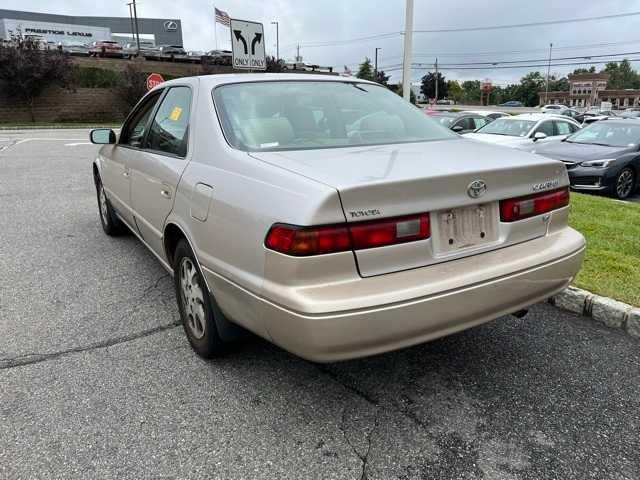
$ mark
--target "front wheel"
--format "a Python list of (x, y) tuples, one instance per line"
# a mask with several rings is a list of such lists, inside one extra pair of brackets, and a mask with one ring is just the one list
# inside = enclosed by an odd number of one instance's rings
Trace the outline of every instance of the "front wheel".
[(179, 310), (186, 335), (194, 351), (203, 358), (210, 358), (226, 352), (228, 344), (221, 338), (217, 328), (214, 315), (216, 314), (205, 282), (194, 255), (186, 240), (181, 240), (177, 245), (174, 256), (174, 283)]
[(99, 177), (95, 180), (99, 212), (102, 227), (105, 233), (110, 236), (115, 236), (125, 232), (125, 227), (115, 213), (107, 197), (102, 183)]
[(627, 167), (620, 172), (616, 178), (615, 183), (613, 194), (619, 199), (625, 199), (631, 195), (635, 187), (635, 176), (634, 172), (631, 168)]

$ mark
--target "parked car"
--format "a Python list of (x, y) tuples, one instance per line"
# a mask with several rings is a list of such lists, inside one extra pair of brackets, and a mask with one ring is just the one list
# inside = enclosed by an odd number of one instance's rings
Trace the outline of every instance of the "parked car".
[(541, 111), (544, 112), (550, 111), (563, 110), (567, 108), (563, 105), (559, 104), (547, 104), (549, 105), (544, 105), (541, 107)]
[(111, 57), (122, 58), (123, 54), (123, 48), (118, 42), (114, 41), (94, 41), (91, 45), (88, 51), (89, 56), (100, 57)]
[(70, 41), (66, 41), (61, 43), (61, 47), (63, 52), (73, 56), (89, 56), (89, 46), (81, 42)]
[[(139, 55), (143, 57), (152, 56), (157, 56), (159, 51), (153, 42), (140, 40), (140, 50)], [(138, 56), (138, 46), (137, 42), (131, 42), (124, 45), (123, 50), (123, 57), (128, 59)]]
[(506, 116), (510, 116), (510, 113), (495, 111), (478, 110), (476, 111), (465, 111), (461, 113), (464, 113), (478, 115), (484, 117), (490, 121), (492, 121), (498, 118), (504, 117)]
[(474, 133), (469, 133), (464, 136), (471, 139), (489, 143), (517, 148), (528, 148), (534, 143), (559, 140), (579, 130), (581, 125), (567, 117), (539, 113), (537, 114), (522, 114), (514, 116), (500, 118), (488, 124)]
[(515, 101), (511, 100), (513, 101), (508, 101), (501, 104), (500, 105), (500, 106), (505, 107), (524, 107), (524, 105), (522, 102), (518, 101)]
[(578, 190), (603, 192), (621, 199), (627, 198), (637, 189), (640, 170), (640, 123), (632, 119), (606, 119), (588, 126), (570, 136), (565, 141), (538, 146), (532, 152), (565, 162), (568, 172), (572, 188)]
[(182, 46), (170, 45), (161, 45), (158, 47), (159, 59), (162, 60), (174, 61), (177, 60), (187, 60), (187, 53)]
[(248, 74), (189, 77), (167, 81), (151, 90), (126, 118), (119, 137), (110, 129), (92, 130), (91, 141), (103, 145), (92, 164), (103, 231), (111, 236), (128, 227), (173, 275), (178, 307), (186, 335), (195, 352), (206, 358), (220, 353), (245, 328), (306, 359), (323, 362), (370, 355), (423, 342), (475, 326), (548, 298), (569, 285), (582, 265), (585, 239), (567, 225), (569, 193), (567, 172), (555, 160), (463, 140), (381, 85), (357, 79), (295, 74)]
[(558, 109), (548, 109), (542, 112), (548, 114), (564, 116), (571, 118), (575, 120), (579, 123), (581, 123), (584, 116), (584, 114), (574, 109), (572, 109), (565, 107)]
[(210, 50), (207, 55), (210, 59), (211, 63), (218, 65), (232, 65), (232, 51), (228, 50)]
[(474, 131), (486, 125), (491, 121), (484, 116), (475, 113), (457, 112), (437, 112), (430, 114), (431, 118), (437, 121), (442, 125), (457, 133), (461, 134)]
[(640, 118), (640, 111), (634, 110), (628, 110), (620, 114), (620, 117), (623, 118)]

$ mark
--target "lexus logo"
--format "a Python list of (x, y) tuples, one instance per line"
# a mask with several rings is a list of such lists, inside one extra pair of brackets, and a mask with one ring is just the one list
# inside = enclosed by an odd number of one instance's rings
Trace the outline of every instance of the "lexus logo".
[(178, 28), (177, 22), (172, 20), (168, 20), (164, 22), (164, 29), (167, 31), (176, 31)]
[(487, 188), (486, 183), (482, 180), (475, 180), (470, 183), (467, 189), (468, 195), (472, 198), (478, 198), (482, 196), (486, 192)]

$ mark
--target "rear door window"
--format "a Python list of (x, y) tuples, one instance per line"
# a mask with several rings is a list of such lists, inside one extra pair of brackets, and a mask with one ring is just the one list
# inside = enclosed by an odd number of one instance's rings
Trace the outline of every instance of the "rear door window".
[(475, 128), (473, 129), (477, 129), (482, 127), (488, 123), (488, 120), (485, 118), (479, 117), (477, 117), (473, 119), (474, 125), (475, 123)]
[(561, 121), (556, 121), (555, 124), (557, 132), (556, 134), (559, 135), (567, 135), (573, 132), (571, 128), (572, 125), (570, 123)]
[(188, 129), (189, 123), (191, 99), (191, 89), (188, 87), (172, 87), (167, 93), (159, 107), (151, 124), (146, 146), (148, 149), (180, 157), (185, 157), (187, 152)]

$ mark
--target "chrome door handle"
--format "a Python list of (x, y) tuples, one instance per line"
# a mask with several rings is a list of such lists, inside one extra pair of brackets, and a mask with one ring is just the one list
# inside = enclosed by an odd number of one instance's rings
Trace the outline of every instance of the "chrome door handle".
[(166, 197), (164, 198), (170, 199), (171, 197), (171, 192), (168, 190), (164, 189), (160, 191), (161, 196)]
[(124, 171), (122, 174), (123, 176), (128, 178), (130, 174), (129, 173), (128, 171)]

